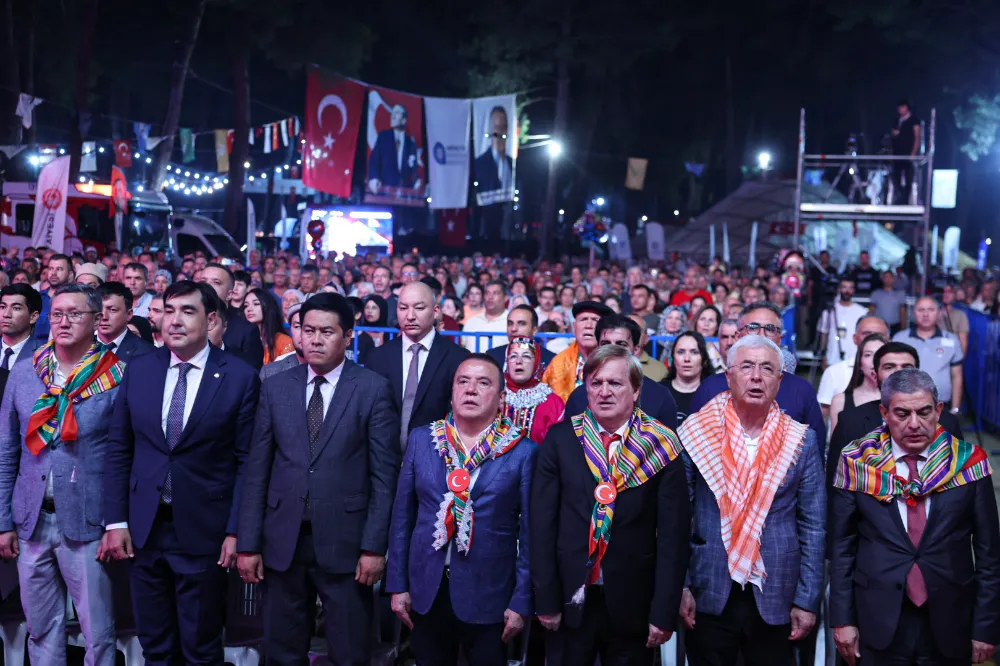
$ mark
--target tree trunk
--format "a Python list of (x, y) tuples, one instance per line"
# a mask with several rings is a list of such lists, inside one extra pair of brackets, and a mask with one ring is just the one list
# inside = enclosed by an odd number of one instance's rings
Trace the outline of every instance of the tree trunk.
[(740, 162), (736, 146), (736, 126), (735, 115), (734, 90), (731, 55), (727, 54), (725, 58), (725, 110), (726, 128), (725, 151), (725, 183), (727, 195), (735, 190), (738, 185), (738, 175), (740, 171)]
[[(557, 83), (555, 113), (552, 137), (559, 141), (565, 141), (568, 116), (569, 96), (570, 88), (569, 63), (571, 44), (572, 8), (569, 0), (564, 0), (560, 39), (557, 48)], [(542, 215), (542, 222), (539, 258), (548, 259), (555, 219), (557, 184), (557, 159), (550, 159), (547, 186)]]
[(20, 144), (22, 137), (22, 121), (15, 113), (18, 101), (20, 86), (20, 73), (13, 2), (13, 0), (6, 0), (4, 7), (4, 20), (7, 25), (4, 31), (4, 58), (7, 62), (4, 68), (4, 88), (2, 94), (4, 113), (9, 115), (4, 122), (6, 141), (13, 144)]
[(196, 45), (207, 0), (196, 0), (173, 65), (171, 87), (162, 135), (164, 138), (159, 145), (149, 184), (157, 191), (162, 190), (165, 181), (166, 169), (172, 155), (179, 124), (185, 85), (192, 55)]
[(245, 224), (241, 224), (244, 207), (243, 187), (245, 171), (244, 163), (247, 159), (249, 149), (248, 138), (250, 123), (248, 64), (249, 56), (249, 36), (244, 32), (238, 44), (233, 47), (233, 67), (235, 119), (233, 148), (230, 157), (229, 184), (226, 189), (226, 197), (223, 227), (238, 240), (241, 233), (245, 236)]
[(81, 119), (87, 111), (88, 103), (90, 64), (93, 52), (93, 46), (98, 16), (99, 0), (87, 0), (80, 28), (80, 42), (77, 54), (77, 61), (75, 87), (75, 101), (72, 119), (70, 150), (71, 161), (69, 178), (71, 182), (75, 181), (79, 172), (82, 154), (82, 144), (85, 137), (81, 125)]

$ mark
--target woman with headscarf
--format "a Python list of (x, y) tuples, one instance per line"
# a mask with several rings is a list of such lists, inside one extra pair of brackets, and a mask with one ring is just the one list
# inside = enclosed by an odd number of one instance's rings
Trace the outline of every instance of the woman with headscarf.
[(162, 295), (172, 283), (173, 279), (171, 273), (164, 269), (160, 269), (154, 274), (152, 282), (153, 292)]
[[(660, 336), (672, 336), (675, 338), (687, 330), (688, 319), (685, 310), (682, 306), (668, 306), (663, 311), (658, 328), (657, 334)], [(663, 344), (663, 350), (659, 358), (669, 366), (669, 360), (672, 355), (672, 341), (665, 341)]]
[[(364, 327), (377, 327), (384, 328), (388, 326), (389, 308), (387, 300), (381, 296), (375, 295), (371, 295), (364, 299), (364, 306), (362, 318)], [(386, 334), (382, 332), (366, 331), (364, 332), (373, 341), (375, 347), (381, 346), (386, 340)]]
[(540, 375), (541, 354), (537, 343), (531, 338), (520, 337), (512, 339), (508, 346), (505, 373), (506, 393), (505, 402), (506, 416), (535, 442), (543, 442), (550, 427), (560, 420), (566, 404), (547, 384), (541, 382)]

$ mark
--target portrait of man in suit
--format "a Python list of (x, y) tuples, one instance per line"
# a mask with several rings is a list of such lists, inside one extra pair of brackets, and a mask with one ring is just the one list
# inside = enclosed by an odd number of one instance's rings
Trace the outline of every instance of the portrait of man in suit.
[(402, 288), (397, 305), (397, 317), (402, 333), (371, 352), (365, 366), (389, 380), (392, 390), (391, 396), (401, 424), (397, 437), (401, 450), (405, 449), (409, 435), (414, 428), (445, 418), (451, 407), (451, 383), (458, 366), (470, 353), (452, 341), (436, 334), (434, 324), (440, 313), (440, 306), (435, 304), (433, 292), (429, 286), (421, 282), (414, 282)]
[(533, 613), (531, 580), (529, 573), (529, 511), (530, 489), (537, 446), (507, 418), (497, 418), (504, 403), (504, 378), (498, 363), (483, 354), (472, 354), (459, 365), (452, 384), (452, 413), (446, 418), (415, 429), (410, 436), (393, 509), (386, 588), (392, 595), (392, 609), (413, 632), (412, 643), (419, 664), (449, 666), (456, 664), (462, 647), (470, 663), (485, 666), (505, 666), (508, 641), (520, 632)]
[(391, 110), (391, 128), (379, 133), (369, 158), (368, 175), (368, 189), (373, 194), (379, 194), (382, 187), (400, 187), (419, 190), (421, 183), (418, 161), (417, 144), (414, 138), (406, 132), (408, 117), (407, 109), (402, 104), (395, 104)]
[(185, 280), (170, 285), (165, 292), (162, 324), (165, 346), (147, 354), (133, 357), (116, 400), (104, 470), (103, 518), (107, 529), (102, 547), (104, 560), (131, 560), (130, 579), (138, 635), (147, 663), (223, 663), (222, 633), (228, 584), (227, 569), (236, 563), (237, 520), (247, 456), (260, 387), (257, 371), (239, 358), (210, 344), (209, 329), (217, 325), (218, 295), (209, 285)]
[(950, 435), (940, 423), (943, 406), (933, 377), (913, 367), (894, 372), (882, 382), (880, 408), (884, 425), (844, 447), (837, 464), (831, 495), (830, 621), (839, 654), (847, 664), (919, 664), (951, 665), (980, 664), (992, 658), (1000, 637), (1000, 523), (988, 454), (980, 447)]
[(474, 160), (474, 181), (477, 183), (477, 197), (479, 205), (483, 206), (503, 201), (513, 200), (514, 180), (514, 161), (507, 153), (509, 122), (507, 110), (502, 106), (495, 106), (490, 112), (487, 133), (489, 140), (489, 147)]
[(151, 351), (156, 348), (128, 330), (128, 323), (132, 316), (133, 295), (129, 289), (119, 282), (108, 282), (97, 288), (103, 303), (102, 317), (97, 329), (97, 337), (103, 343), (124, 363), (128, 364), (134, 357)]
[(782, 411), (775, 400), (783, 378), (781, 349), (764, 335), (748, 335), (735, 342), (728, 354), (728, 382), (730, 387), (684, 421), (677, 432), (684, 443), (684, 460), (693, 498), (692, 555), (680, 612), (687, 628), (688, 656), (692, 664), (737, 664), (741, 655), (746, 666), (790, 666), (796, 662), (791, 641), (807, 637), (815, 624), (823, 587), (825, 486), (820, 449), (815, 433)]
[(356, 666), (369, 663), (374, 598), (371, 587), (384, 575), (392, 503), (400, 468), (399, 417), (392, 400), (389, 381), (345, 358), (353, 334), (354, 316), (350, 303), (339, 294), (321, 293), (307, 300), (299, 311), (302, 324), (301, 341), (306, 363), (271, 377), (264, 381), (252, 439), (238, 533), (238, 567), (244, 582), (267, 581), (264, 605), (265, 653), (278, 664), (306, 664), (310, 633), (310, 606), (318, 594), (323, 603), (328, 657), (335, 666)]

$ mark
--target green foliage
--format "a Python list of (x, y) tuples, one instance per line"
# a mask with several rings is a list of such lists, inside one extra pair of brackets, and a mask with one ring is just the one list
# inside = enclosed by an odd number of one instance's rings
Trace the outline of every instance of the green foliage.
[(965, 140), (959, 149), (973, 161), (978, 161), (979, 158), (989, 154), (996, 143), (1000, 129), (1000, 94), (994, 95), (991, 99), (979, 94), (971, 96), (966, 104), (953, 110), (956, 128), (966, 132)]

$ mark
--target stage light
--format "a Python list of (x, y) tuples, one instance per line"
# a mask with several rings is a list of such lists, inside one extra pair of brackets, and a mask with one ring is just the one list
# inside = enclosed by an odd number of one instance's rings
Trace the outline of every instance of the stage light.
[(673, 212), (673, 213), (675, 217), (680, 215), (680, 211), (676, 209)]
[(606, 202), (604, 198), (605, 197), (597, 197), (594, 202), (598, 207), (604, 206)]
[(758, 164), (761, 170), (766, 170), (770, 168), (772, 159), (771, 153), (766, 152), (761, 152), (758, 156)]
[(548, 151), (550, 158), (554, 159), (559, 157), (562, 153), (563, 149), (561, 142), (553, 140), (548, 143)]

